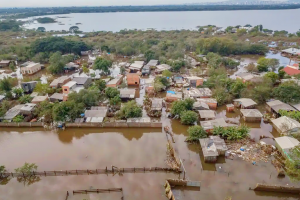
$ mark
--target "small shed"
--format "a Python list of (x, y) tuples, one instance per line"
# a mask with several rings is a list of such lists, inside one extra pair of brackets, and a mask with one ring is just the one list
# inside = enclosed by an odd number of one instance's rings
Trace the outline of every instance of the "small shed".
[(186, 77), (186, 80), (190, 87), (195, 87), (203, 85), (203, 78), (198, 77), (194, 76), (190, 76), (192, 77)]
[(210, 109), (215, 110), (217, 109), (218, 104), (216, 99), (212, 98), (198, 98), (197, 101), (206, 103), (209, 107)]
[(180, 92), (171, 91), (167, 91), (166, 98), (165, 98), (167, 102), (173, 102), (179, 100), (183, 99), (182, 98), (182, 93)]
[(157, 66), (156, 67), (155, 73), (160, 74), (164, 71), (167, 70), (171, 69), (171, 66), (166, 64), (162, 64)]
[(243, 118), (245, 122), (261, 122), (261, 120), (263, 116), (259, 110), (255, 109), (242, 109), (240, 110), (241, 114), (242, 119)]
[(150, 78), (146, 79), (143, 79), (145, 89), (146, 93), (153, 94), (155, 92), (154, 89), (154, 78)]
[(150, 67), (156, 67), (157, 66), (159, 61), (157, 60), (151, 60), (146, 64)]
[(225, 120), (226, 119), (220, 118), (216, 119), (207, 121), (200, 121), (200, 123), (203, 128), (206, 132), (211, 132), (214, 128), (215, 127), (227, 127), (228, 125)]
[(126, 75), (127, 85), (130, 86), (139, 86), (140, 84), (140, 78), (139, 74), (135, 73), (130, 73)]
[(123, 89), (119, 89), (120, 93), (120, 98), (123, 100), (134, 99), (136, 95), (136, 90), (134, 89), (130, 89), (127, 88)]
[(183, 90), (184, 94), (184, 98), (186, 99), (187, 98), (200, 98), (201, 96), (200, 92), (198, 88), (187, 88)]
[(77, 86), (84, 86), (82, 87), (86, 88), (92, 83), (92, 79), (89, 77), (74, 77), (72, 81), (75, 81)]
[(31, 102), (32, 103), (37, 104), (42, 102), (48, 100), (48, 96), (37, 96), (33, 98)]
[(161, 111), (163, 106), (163, 99), (158, 98), (154, 98), (150, 100), (152, 101), (151, 109), (153, 111)]
[(51, 88), (60, 88), (65, 84), (70, 81), (71, 81), (71, 78), (67, 76), (64, 76), (60, 77), (56, 79), (53, 80), (50, 85)]
[(200, 119), (203, 120), (210, 120), (215, 119), (216, 115), (215, 111), (211, 110), (199, 110), (198, 113), (199, 111)]
[(50, 96), (49, 100), (50, 98), (50, 102), (58, 102), (56, 101), (60, 102), (64, 100), (64, 94), (60, 93), (55, 93), (51, 96)]
[(269, 112), (273, 114), (277, 117), (279, 117), (280, 116), (279, 111), (280, 110), (284, 110), (289, 112), (290, 111), (297, 111), (296, 109), (288, 104), (284, 103), (279, 100), (276, 100), (268, 102), (267, 101), (266, 110)]
[(1, 60), (0, 63), (0, 68), (7, 67), (9, 67), (10, 63), (14, 61), (8, 60)]
[(93, 110), (86, 110), (85, 113), (86, 122), (95, 123), (99, 123), (103, 122), (104, 119), (107, 115), (108, 109), (107, 107), (98, 107), (97, 109)]
[(200, 96), (198, 97), (203, 98), (211, 98), (212, 96), (212, 91), (208, 88), (200, 88), (198, 89), (200, 93)]
[(131, 64), (129, 68), (130, 70), (130, 72), (135, 73), (142, 70), (142, 69), (144, 65), (144, 61), (133, 61), (135, 62)]
[(207, 162), (214, 163), (217, 161), (217, 157), (223, 155), (225, 155), (225, 153), (228, 149), (226, 145), (225, 141), (218, 136), (211, 136), (208, 138), (199, 139), (202, 150), (203, 155), (204, 157), (204, 161)]
[(193, 108), (195, 110), (209, 110), (209, 107), (205, 102), (197, 101), (195, 103), (194, 101)]
[(235, 107), (236, 107), (244, 109), (249, 109), (257, 107), (255, 106), (258, 104), (251, 99), (247, 98), (241, 98), (239, 99), (235, 99), (234, 102)]
[(21, 114), (21, 109), (23, 108), (24, 104), (19, 104), (21, 105), (17, 105), (7, 111), (4, 116), (0, 118), (2, 120), (6, 120), (10, 122), (11, 122), (13, 118), (20, 114)]
[(284, 116), (281, 117), (276, 119), (271, 120), (273, 124), (273, 126), (280, 134), (289, 135), (295, 133), (300, 133), (300, 123), (297, 121), (291, 118)]
[(22, 88), (25, 93), (32, 93), (35, 88), (35, 87), (37, 83), (37, 81), (32, 81), (28, 82), (22, 82), (21, 85)]
[(117, 77), (113, 79), (106, 83), (106, 87), (118, 87), (123, 81), (123, 75), (118, 75)]
[(234, 112), (234, 105), (232, 104), (227, 104), (226, 107), (226, 111), (229, 112)]
[(150, 75), (150, 72), (151, 70), (149, 65), (145, 65), (147, 66), (144, 66), (142, 70), (142, 74), (143, 76)]
[(281, 154), (286, 157), (288, 157), (291, 149), (292, 149), (299, 145), (300, 143), (298, 140), (292, 137), (286, 136), (281, 137), (275, 138), (275, 145), (280, 152), (281, 150)]
[(32, 103), (26, 103), (21, 109), (21, 111), (20, 109), (21, 114), (26, 115), (31, 115), (33, 112), (35, 108), (36, 104)]

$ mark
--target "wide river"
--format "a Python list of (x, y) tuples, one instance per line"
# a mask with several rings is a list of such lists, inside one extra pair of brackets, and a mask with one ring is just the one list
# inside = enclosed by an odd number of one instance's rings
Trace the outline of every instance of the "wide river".
[[(298, 21), (300, 17), (300, 9), (296, 9), (292, 10), (260, 10), (238, 11), (204, 11), (182, 12), (128, 12), (106, 13), (77, 13), (61, 15), (46, 15), (56, 19), (57, 23), (44, 24), (40, 24), (35, 21), (32, 23), (24, 25), (26, 28), (33, 29), (31, 28), (45, 27), (47, 31), (53, 30), (57, 31), (64, 30), (69, 30), (70, 27), (75, 25), (79, 27), (81, 31), (87, 32), (98, 31), (111, 31), (115, 32), (124, 29), (140, 29), (145, 30), (151, 28), (158, 30), (174, 30), (187, 29), (194, 30), (198, 26), (210, 25), (215, 25), (222, 27), (241, 25), (243, 26), (247, 24), (255, 25), (262, 24), (266, 28), (273, 30), (286, 30), (290, 32), (295, 32), (299, 30)], [(38, 17), (32, 17), (34, 18), (21, 19), (24, 20), (31, 20)]]

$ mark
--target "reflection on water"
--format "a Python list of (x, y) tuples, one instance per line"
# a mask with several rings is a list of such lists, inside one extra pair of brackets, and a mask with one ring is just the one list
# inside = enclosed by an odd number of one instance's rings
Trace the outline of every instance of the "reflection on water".
[[(3, 129), (0, 135), (0, 163), (5, 165), (9, 171), (21, 166), (26, 162), (38, 164), (38, 170), (96, 169), (114, 166), (121, 167), (146, 167), (155, 166), (166, 167), (166, 136), (161, 129), (127, 128), (95, 128), (91, 129), (68, 129), (55, 132), (42, 129)], [(288, 177), (279, 179), (275, 176), (277, 172), (270, 162), (259, 162), (255, 165), (238, 159), (232, 160), (219, 157), (217, 164), (208, 164), (203, 162), (203, 157), (199, 144), (188, 144), (184, 142), (187, 136), (187, 126), (181, 124), (179, 120), (169, 120), (163, 111), (162, 120), (165, 125), (171, 126), (176, 141), (173, 145), (184, 164), (186, 171), (186, 177), (190, 180), (201, 181), (201, 191), (175, 190), (175, 194), (179, 196), (178, 199), (209, 199), (216, 200), (223, 199), (227, 196), (231, 196), (235, 199), (256, 200), (289, 198), (287, 199), (298, 199), (292, 196), (281, 194), (270, 196), (266, 193), (257, 194), (248, 189), (258, 183), (287, 184), (292, 185), (298, 183), (291, 183)], [(145, 174), (128, 174), (112, 176), (97, 175), (55, 177), (43, 177), (39, 182), (25, 187), (15, 179), (0, 187), (0, 199), (23, 199), (27, 200), (36, 199), (50, 200), (64, 198), (67, 191), (95, 188), (123, 188), (125, 199), (137, 200), (141, 199), (150, 200), (154, 199), (161, 200), (165, 199), (163, 184), (167, 178), (177, 178), (177, 175), (170, 173), (147, 173)], [(250, 133), (251, 137), (258, 139), (261, 134), (276, 138), (279, 134), (268, 124), (262, 123), (247, 123), (247, 125), (253, 127)], [(236, 122), (240, 121), (240, 114), (237, 108), (234, 113), (226, 113), (225, 107), (223, 106), (217, 109), (217, 116)], [(97, 198), (110, 199), (114, 196), (103, 196), (91, 195), (75, 196), (70, 199), (83, 200), (80, 198)], [(258, 107), (261, 112), (265, 112), (264, 107)], [(272, 144), (273, 140), (269, 139), (268, 143)]]

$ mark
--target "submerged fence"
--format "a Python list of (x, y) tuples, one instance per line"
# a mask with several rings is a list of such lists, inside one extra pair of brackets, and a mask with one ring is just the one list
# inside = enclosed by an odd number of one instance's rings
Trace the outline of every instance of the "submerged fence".
[(58, 176), (79, 175), (90, 175), (111, 174), (116, 175), (114, 174), (133, 173), (141, 173), (158, 172), (162, 172), (166, 173), (168, 172), (177, 173), (181, 173), (181, 171), (170, 168), (153, 167), (135, 168), (118, 168), (114, 166), (110, 169), (107, 168), (103, 169), (88, 170), (90, 169), (84, 170), (70, 170), (50, 171), (44, 171), (36, 172), (38, 171), (33, 171), (29, 173), (12, 173), (8, 172), (0, 174), (0, 179), (4, 177), (10, 177), (15, 178), (20, 177), (41, 176)]
[(81, 194), (96, 193), (106, 193), (117, 192), (121, 192), (124, 190), (121, 188), (110, 188), (108, 189), (98, 189), (82, 190), (75, 190), (74, 189), (73, 194)]

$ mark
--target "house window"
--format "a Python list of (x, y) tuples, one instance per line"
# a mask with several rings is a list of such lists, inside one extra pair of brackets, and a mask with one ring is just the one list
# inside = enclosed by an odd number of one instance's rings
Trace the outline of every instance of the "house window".
[(64, 91), (69, 91), (66, 89), (64, 89)]
[(135, 84), (138, 84), (136, 81)]

